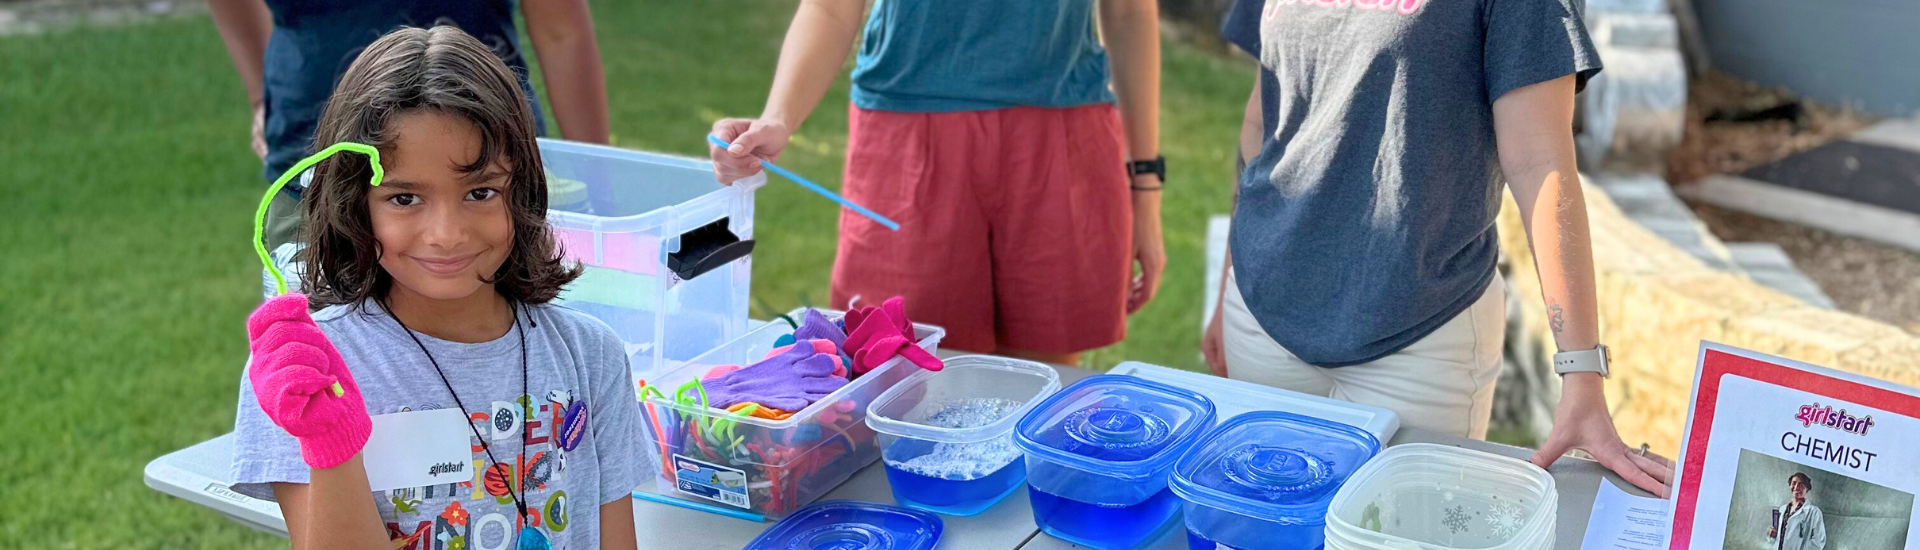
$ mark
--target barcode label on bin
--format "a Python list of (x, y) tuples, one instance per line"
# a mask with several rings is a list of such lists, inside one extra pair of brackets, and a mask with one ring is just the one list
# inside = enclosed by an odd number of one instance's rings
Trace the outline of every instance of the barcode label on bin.
[(679, 492), (705, 499), (742, 508), (751, 508), (747, 492), (747, 475), (741, 470), (717, 465), (676, 454), (673, 458), (675, 477), (675, 489)]

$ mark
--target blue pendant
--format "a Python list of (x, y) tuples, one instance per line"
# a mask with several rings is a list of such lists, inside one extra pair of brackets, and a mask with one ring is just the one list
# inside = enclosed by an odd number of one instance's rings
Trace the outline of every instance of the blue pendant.
[(536, 528), (532, 526), (527, 526), (522, 528), (519, 534), (517, 546), (518, 550), (551, 550), (551, 545), (547, 537)]

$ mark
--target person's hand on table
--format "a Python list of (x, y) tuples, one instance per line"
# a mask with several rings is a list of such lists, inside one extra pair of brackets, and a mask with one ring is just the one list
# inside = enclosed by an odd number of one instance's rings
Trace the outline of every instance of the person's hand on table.
[(1136, 313), (1147, 305), (1155, 296), (1166, 262), (1161, 224), (1160, 197), (1162, 182), (1159, 176), (1152, 174), (1141, 174), (1131, 177), (1133, 218), (1133, 228), (1131, 260), (1138, 272), (1130, 282), (1126, 310), (1128, 314)]
[(1641, 454), (1636, 450), (1629, 449), (1619, 436), (1613, 423), (1604, 398), (1603, 380), (1597, 373), (1572, 373), (1563, 376), (1563, 389), (1551, 433), (1531, 459), (1533, 464), (1545, 469), (1570, 449), (1579, 449), (1590, 455), (1598, 462), (1630, 483), (1661, 498), (1667, 497), (1673, 474), (1672, 461), (1651, 453)]
[(713, 127), (713, 135), (730, 144), (726, 149), (709, 144), (711, 158), (714, 163), (716, 177), (720, 183), (729, 185), (740, 179), (760, 173), (762, 160), (776, 161), (791, 137), (792, 130), (778, 120), (730, 118), (717, 121)]

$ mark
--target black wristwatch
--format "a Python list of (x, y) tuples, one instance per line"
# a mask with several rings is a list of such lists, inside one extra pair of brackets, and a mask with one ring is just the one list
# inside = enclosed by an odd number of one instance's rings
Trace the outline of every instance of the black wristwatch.
[(1166, 178), (1166, 168), (1165, 157), (1162, 155), (1150, 160), (1135, 160), (1127, 163), (1127, 172), (1130, 177), (1145, 174), (1155, 174), (1164, 185)]

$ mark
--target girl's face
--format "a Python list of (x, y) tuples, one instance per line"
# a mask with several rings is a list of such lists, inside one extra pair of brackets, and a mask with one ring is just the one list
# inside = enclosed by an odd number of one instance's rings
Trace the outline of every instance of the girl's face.
[(393, 279), (395, 292), (407, 292), (431, 300), (460, 300), (493, 286), (482, 281), (494, 275), (512, 248), (514, 233), (509, 211), (508, 192), (510, 171), (503, 159), (478, 172), (466, 173), (459, 169), (480, 157), (481, 138), (470, 121), (434, 110), (403, 113), (390, 122), (398, 137), (384, 156), (385, 180), (368, 193), (370, 221), (381, 251), (379, 263)]

